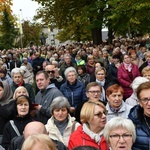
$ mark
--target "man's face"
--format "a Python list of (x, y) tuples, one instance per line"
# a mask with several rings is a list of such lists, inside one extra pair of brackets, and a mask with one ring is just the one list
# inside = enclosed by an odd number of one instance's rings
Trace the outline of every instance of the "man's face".
[(71, 62), (71, 57), (66, 57), (64, 60), (66, 64), (70, 64)]
[(55, 71), (54, 70), (55, 66), (51, 65), (47, 65), (49, 66), (46, 66), (45, 70), (48, 74), (50, 78), (51, 79), (55, 77)]
[(13, 76), (13, 80), (15, 84), (20, 84), (23, 80), (23, 78), (21, 74), (19, 73), (15, 73)]
[(50, 83), (50, 79), (48, 77), (46, 80), (44, 73), (43, 73), (36, 75), (36, 81), (37, 87), (41, 90), (45, 90), (49, 84)]

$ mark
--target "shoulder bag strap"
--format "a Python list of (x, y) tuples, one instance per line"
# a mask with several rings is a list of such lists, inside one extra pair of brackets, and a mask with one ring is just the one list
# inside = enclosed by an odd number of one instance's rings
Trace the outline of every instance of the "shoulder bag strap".
[(14, 121), (12, 120), (10, 120), (10, 123), (18, 136), (20, 136), (19, 130), (18, 129), (14, 123)]

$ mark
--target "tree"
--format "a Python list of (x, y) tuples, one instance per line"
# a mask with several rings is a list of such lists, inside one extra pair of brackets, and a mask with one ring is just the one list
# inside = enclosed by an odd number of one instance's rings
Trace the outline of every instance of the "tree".
[[(41, 25), (39, 23), (31, 22), (27, 20), (22, 23), (23, 32), (22, 41), (23, 47), (25, 47), (29, 46), (29, 45), (31, 41), (37, 44), (38, 45), (40, 45), (40, 38), (42, 30)], [(19, 38), (17, 42), (16, 45), (18, 47), (20, 47), (21, 39)], [(19, 33), (18, 36), (19, 37)]]
[(42, 17), (43, 22), (47, 24), (51, 23), (55, 23), (56, 27), (63, 30), (60, 34), (66, 33), (67, 32), (68, 33), (66, 37), (64, 38), (72, 38), (72, 37), (78, 41), (82, 39), (81, 37), (85, 37), (83, 39), (85, 39), (89, 40), (90, 36), (88, 35), (92, 35), (94, 44), (99, 44), (102, 42), (101, 31), (103, 23), (103, 13), (106, 3), (105, 5), (105, 0), (77, 0), (79, 1), (73, 0), (50, 0), (52, 1), (46, 0), (34, 0), (36, 1), (42, 5), (44, 7), (39, 8), (37, 17), (35, 18), (40, 18)]
[(3, 10), (0, 28), (1, 32), (0, 41), (0, 48), (3, 49), (8, 49), (13, 47), (14, 41), (16, 34), (15, 28), (14, 25), (14, 20), (11, 18), (13, 18), (9, 12), (6, 6), (4, 10)]

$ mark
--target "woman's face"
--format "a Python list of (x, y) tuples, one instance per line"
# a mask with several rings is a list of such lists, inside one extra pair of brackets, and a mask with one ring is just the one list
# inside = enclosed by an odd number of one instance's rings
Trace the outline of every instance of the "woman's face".
[(131, 132), (129, 131), (125, 128), (120, 127), (115, 129), (114, 129), (111, 131), (109, 137), (110, 135), (109, 140), (109, 145), (111, 148), (111, 150), (131, 150), (132, 144), (133, 144), (133, 140)]
[(29, 102), (27, 101), (23, 101), (25, 102), (22, 102), (18, 104), (17, 105), (17, 109), (18, 115), (19, 117), (23, 117), (27, 115), (29, 111)]
[(105, 78), (105, 71), (103, 70), (99, 71), (96, 73), (96, 79), (99, 81), (103, 81)]
[(67, 75), (67, 79), (70, 84), (74, 84), (77, 78), (76, 74), (74, 73), (76, 72), (69, 72)]
[(130, 64), (131, 62), (131, 60), (129, 56), (127, 55), (125, 55), (123, 59), (123, 62), (127, 64)]
[(132, 53), (131, 56), (131, 58), (136, 59), (137, 55), (136, 57), (136, 53)]
[[(146, 89), (142, 90), (140, 94), (140, 98), (139, 102), (140, 106), (144, 109), (144, 114), (149, 117), (150, 117), (150, 100), (149, 102), (150, 96), (150, 89)], [(149, 101), (146, 101), (147, 100)]]
[(16, 95), (14, 96), (17, 96), (14, 98), (18, 98), (17, 97), (22, 95), (27, 95), (27, 93), (25, 89), (21, 89), (16, 91)]
[(4, 90), (1, 86), (0, 88), (0, 100), (2, 98), (4, 91)]
[(80, 68), (78, 68), (78, 73), (79, 75), (83, 74), (83, 70)]
[(120, 90), (116, 91), (118, 92), (114, 92), (108, 96), (106, 96), (110, 106), (113, 108), (117, 109), (121, 106), (123, 98), (123, 96)]
[(59, 121), (63, 121), (67, 118), (68, 114), (68, 112), (67, 108), (62, 108), (58, 109), (54, 109), (53, 114), (54, 118)]
[(150, 71), (146, 71), (148, 72), (143, 73), (143, 77), (146, 77), (149, 81), (150, 79)]
[(101, 68), (101, 64), (100, 63), (96, 63), (95, 65), (95, 69), (100, 69)]
[(90, 130), (96, 133), (101, 131), (104, 127), (106, 123), (106, 118), (105, 111), (101, 106), (97, 105), (95, 105), (94, 114), (93, 119), (88, 122), (90, 127)]

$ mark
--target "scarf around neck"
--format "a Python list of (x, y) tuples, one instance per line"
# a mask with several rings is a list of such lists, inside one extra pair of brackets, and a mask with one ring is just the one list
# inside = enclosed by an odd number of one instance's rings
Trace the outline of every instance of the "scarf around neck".
[(126, 70), (127, 69), (130, 73), (132, 69), (132, 64), (130, 63), (131, 64), (123, 63)]
[(88, 124), (84, 123), (83, 124), (83, 130), (86, 134), (90, 136), (91, 140), (92, 139), (97, 143), (99, 143), (101, 140), (103, 134), (103, 130), (98, 133), (98, 134), (93, 132), (89, 129)]

